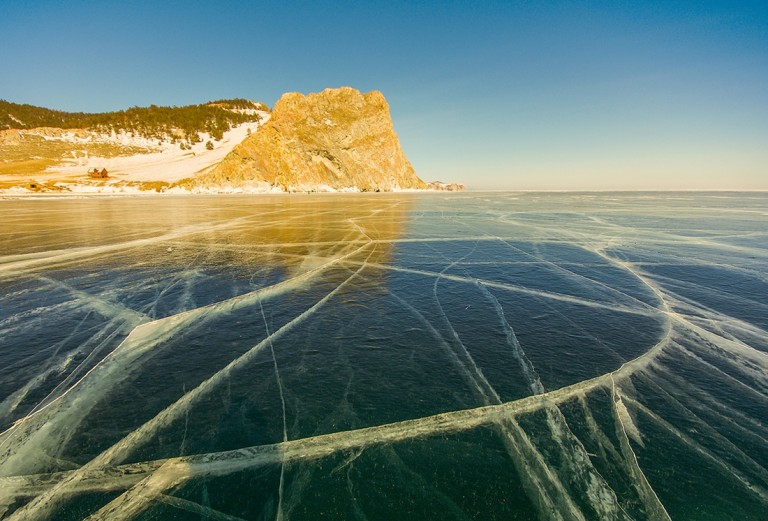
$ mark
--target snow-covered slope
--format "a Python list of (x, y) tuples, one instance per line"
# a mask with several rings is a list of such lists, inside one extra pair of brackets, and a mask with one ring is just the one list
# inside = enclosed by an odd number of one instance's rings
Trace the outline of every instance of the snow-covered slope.
[[(30, 194), (56, 192), (101, 192), (105, 193), (149, 191), (164, 191), (180, 179), (192, 177), (208, 170), (222, 160), (237, 145), (269, 119), (268, 109), (264, 106), (265, 110), (235, 108), (226, 110), (237, 113), (247, 113), (252, 121), (236, 124), (216, 137), (206, 132), (193, 133), (165, 126), (165, 130), (149, 132), (154, 138), (125, 130), (108, 132), (95, 129), (67, 129), (48, 127), (0, 130), (0, 194)], [(105, 171), (105, 176), (89, 176), (93, 170)]]
[[(190, 177), (211, 167), (222, 159), (251, 132), (257, 131), (259, 123), (244, 123), (225, 132), (222, 140), (213, 142), (207, 134), (201, 133), (202, 141), (192, 146), (190, 150), (182, 150), (179, 145), (164, 141), (160, 144), (155, 143), (157, 151), (149, 153), (106, 158), (97, 156), (67, 160), (60, 165), (50, 169), (52, 173), (65, 177), (81, 174), (95, 168), (106, 168), (113, 181), (144, 182), (160, 182), (173, 183), (183, 178)], [(141, 145), (132, 142), (133, 138), (127, 138), (122, 144), (130, 146)], [(214, 147), (210, 150), (205, 147), (209, 141)], [(264, 122), (269, 117), (267, 113)]]

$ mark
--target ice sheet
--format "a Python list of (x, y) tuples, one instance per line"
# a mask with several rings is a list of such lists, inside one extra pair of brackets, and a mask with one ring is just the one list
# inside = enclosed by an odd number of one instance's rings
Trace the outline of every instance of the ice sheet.
[(325, 196), (115, 198), (1, 201), (0, 321), (0, 519), (162, 519), (170, 516), (215, 519), (416, 518), (663, 519), (760, 519), (768, 507), (768, 343), (765, 327), (768, 259), (765, 194), (691, 194), (682, 200), (672, 194), (358, 194)]

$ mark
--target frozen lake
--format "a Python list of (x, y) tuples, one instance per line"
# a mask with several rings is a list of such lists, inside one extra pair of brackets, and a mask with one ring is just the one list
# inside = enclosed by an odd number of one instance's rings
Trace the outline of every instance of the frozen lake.
[(468, 194), (366, 194), (311, 196), (141, 197), (0, 200), (0, 519), (348, 520), (596, 520), (766, 520), (768, 497), (768, 193)]

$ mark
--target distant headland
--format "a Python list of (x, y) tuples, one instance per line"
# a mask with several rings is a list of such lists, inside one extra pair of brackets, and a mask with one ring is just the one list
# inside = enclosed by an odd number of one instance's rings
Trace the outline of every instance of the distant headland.
[(100, 114), (70, 113), (0, 101), (0, 194), (61, 193), (251, 193), (298, 192), (383, 192), (421, 190), (463, 190), (464, 185), (437, 181), (426, 183), (418, 177), (404, 154), (392, 124), (386, 99), (378, 90), (363, 94), (349, 86), (306, 95), (291, 92), (283, 95), (272, 110), (263, 103), (242, 99), (219, 100), (185, 107), (145, 107)]

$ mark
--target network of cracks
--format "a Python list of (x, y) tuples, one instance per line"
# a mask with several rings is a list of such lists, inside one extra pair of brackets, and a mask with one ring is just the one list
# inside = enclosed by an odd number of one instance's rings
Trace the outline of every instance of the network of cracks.
[(768, 508), (768, 248), (764, 196), (693, 194), (684, 199), (663, 195), (507, 195), (170, 198), (152, 202), (130, 199), (0, 201), (14, 212), (1, 231), (6, 250), (0, 268), (0, 519), (563, 519), (762, 519)]

